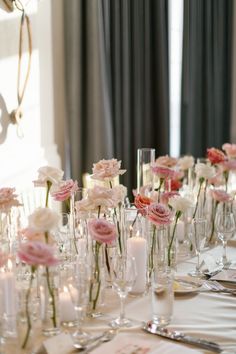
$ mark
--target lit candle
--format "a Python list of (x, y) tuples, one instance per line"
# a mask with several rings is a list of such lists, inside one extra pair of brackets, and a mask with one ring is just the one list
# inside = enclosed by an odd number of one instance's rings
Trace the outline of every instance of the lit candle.
[(146, 282), (147, 260), (147, 242), (144, 238), (139, 236), (139, 232), (137, 232), (136, 236), (132, 237), (127, 240), (127, 252), (132, 256), (135, 258), (136, 268), (137, 272), (137, 276), (135, 284), (132, 289), (131, 293), (142, 293), (145, 291), (146, 287)]
[[(64, 285), (62, 293), (60, 291), (59, 298), (60, 318), (61, 322), (71, 322), (75, 321), (76, 317), (74, 306), (72, 302), (71, 296), (69, 291), (67, 287), (65, 286)], [(75, 292), (77, 290), (71, 287), (70, 290), (74, 292), (74, 296), (76, 296)]]

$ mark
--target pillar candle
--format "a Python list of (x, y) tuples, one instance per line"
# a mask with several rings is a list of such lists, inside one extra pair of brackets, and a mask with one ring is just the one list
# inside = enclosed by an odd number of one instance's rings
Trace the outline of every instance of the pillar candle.
[[(76, 316), (74, 306), (72, 302), (71, 296), (69, 291), (68, 288), (64, 286), (62, 291), (60, 292), (59, 296), (59, 300), (60, 318), (61, 322), (72, 322), (76, 320)], [(71, 289), (70, 291), (76, 291), (76, 289)]]
[(135, 284), (132, 289), (131, 293), (142, 293), (145, 291), (146, 287), (146, 283), (147, 261), (147, 242), (144, 238), (136, 236), (132, 237), (127, 240), (127, 252), (132, 256), (135, 258), (136, 267), (137, 271), (137, 276)]

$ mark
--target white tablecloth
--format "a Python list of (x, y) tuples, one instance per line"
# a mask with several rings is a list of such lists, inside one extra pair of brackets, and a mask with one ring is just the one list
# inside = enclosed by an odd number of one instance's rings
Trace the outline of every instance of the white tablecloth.
[[(194, 292), (189, 294), (175, 295), (173, 319), (169, 327), (176, 330), (182, 331), (187, 334), (217, 342), (225, 348), (231, 349), (231, 353), (236, 353), (236, 296), (221, 293), (203, 292)], [(150, 294), (142, 296), (128, 296), (126, 303), (126, 313), (127, 317), (137, 321), (136, 326), (129, 329), (121, 330), (111, 342), (103, 344), (91, 353), (98, 354), (102, 353), (106, 354), (129, 354), (133, 353), (142, 354), (150, 353), (163, 354), (169, 354), (174, 353), (178, 354), (211, 353), (201, 349), (167, 340), (150, 334), (146, 334), (141, 328), (142, 322), (147, 321), (151, 319), (151, 305)], [(104, 312), (104, 316), (96, 319), (85, 320), (84, 327), (91, 332), (100, 332), (108, 328), (108, 322), (119, 314), (119, 298), (110, 288), (106, 293)], [(177, 274), (186, 274), (195, 267), (196, 258), (177, 264)], [(220, 245), (203, 253), (202, 260), (207, 255), (212, 255), (217, 258), (221, 256), (222, 249)], [(228, 251), (228, 258), (236, 260), (236, 242), (232, 241)], [(21, 352), (13, 344), (9, 344), (6, 348), (4, 354), (18, 354)], [(36, 340), (37, 346), (46, 339), (38, 336)], [(122, 344), (125, 349), (118, 351), (118, 347)], [(143, 351), (136, 349), (139, 347), (144, 348)]]

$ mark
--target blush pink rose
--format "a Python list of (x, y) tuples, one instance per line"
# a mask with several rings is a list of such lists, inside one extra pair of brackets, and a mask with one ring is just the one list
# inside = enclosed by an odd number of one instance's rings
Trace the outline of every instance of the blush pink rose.
[(178, 161), (177, 159), (169, 156), (170, 155), (164, 155), (166, 156), (161, 156), (156, 159), (155, 163), (160, 166), (167, 167), (172, 167), (176, 165)]
[(224, 144), (223, 144), (222, 148), (225, 152), (228, 157), (231, 158), (236, 158), (236, 144), (232, 144), (226, 143)]
[(94, 207), (95, 208), (101, 207), (101, 210), (108, 208), (111, 208), (115, 206), (115, 198), (114, 194), (113, 189), (101, 186), (96, 185), (94, 188), (88, 189), (88, 199)]
[(232, 200), (232, 196), (228, 194), (228, 193), (223, 190), (211, 190), (211, 194), (213, 199), (218, 202), (227, 202)]
[(78, 185), (77, 181), (73, 181), (71, 178), (70, 180), (64, 181), (56, 188), (52, 189), (51, 194), (53, 198), (57, 201), (64, 201), (69, 199), (78, 189)]
[(116, 238), (117, 237), (117, 233), (115, 225), (111, 223), (104, 219), (93, 219), (88, 222), (88, 230), (91, 237), (96, 241), (100, 243), (112, 244), (113, 242)]
[(154, 164), (151, 168), (153, 173), (159, 177), (160, 178), (164, 179), (168, 179), (173, 177), (175, 173), (175, 171), (167, 167), (165, 167)]
[(107, 160), (103, 159), (93, 165), (93, 169), (92, 170), (93, 174), (92, 177), (93, 179), (102, 180), (110, 180), (119, 175), (125, 174), (126, 170), (122, 170), (120, 169), (121, 163), (121, 161), (117, 161), (117, 159), (113, 159)]
[(216, 148), (212, 147), (207, 149), (207, 157), (212, 164), (217, 164), (222, 162), (226, 160), (226, 155), (220, 150)]
[(0, 188), (0, 211), (4, 212), (8, 212), (12, 207), (16, 206), (21, 206), (20, 202), (17, 199), (17, 194), (15, 194), (15, 188), (10, 188), (6, 187), (4, 188)]
[(153, 223), (156, 225), (168, 225), (171, 223), (172, 219), (172, 213), (171, 213), (169, 208), (166, 206), (160, 203), (152, 203), (148, 208), (147, 218)]
[(21, 261), (29, 265), (33, 266), (37, 266), (41, 265), (46, 266), (55, 266), (59, 264), (59, 260), (54, 256), (54, 248), (51, 246), (47, 244), (41, 242), (35, 241), (36, 242), (29, 241), (29, 242), (21, 244), (18, 251), (18, 256)]

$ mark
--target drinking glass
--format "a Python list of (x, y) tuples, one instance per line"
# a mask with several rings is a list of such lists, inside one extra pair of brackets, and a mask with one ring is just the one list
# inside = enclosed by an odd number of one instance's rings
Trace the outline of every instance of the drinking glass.
[(224, 266), (228, 261), (226, 253), (227, 246), (227, 242), (232, 236), (236, 228), (235, 218), (233, 213), (228, 211), (229, 210), (223, 211), (225, 210), (216, 213), (215, 226), (217, 232), (217, 236), (222, 243), (223, 249), (222, 257), (221, 258), (217, 263), (218, 264)]
[(202, 218), (200, 219), (193, 219), (192, 221), (191, 228), (190, 237), (193, 247), (194, 247), (197, 258), (197, 263), (195, 268), (196, 269), (188, 274), (194, 277), (198, 277), (200, 278), (205, 275), (200, 271), (200, 258), (201, 250), (203, 249), (206, 242), (207, 228), (207, 220)]
[(84, 331), (82, 327), (83, 320), (85, 316), (88, 304), (89, 294), (89, 268), (87, 264), (82, 261), (76, 260), (75, 271), (72, 277), (69, 279), (68, 288), (74, 308), (76, 313), (76, 317), (77, 327), (74, 333), (72, 333), (72, 337), (74, 341), (74, 346), (79, 348), (87, 343), (91, 336), (88, 332)]
[(173, 274), (171, 271), (165, 272), (167, 271), (161, 271), (157, 268), (154, 268), (152, 275), (152, 322), (160, 327), (167, 326), (170, 322), (172, 317), (173, 311), (174, 296), (173, 289)]
[(114, 257), (111, 270), (112, 276), (112, 283), (113, 287), (119, 296), (120, 298), (120, 312), (119, 317), (111, 321), (110, 324), (113, 327), (132, 327), (133, 322), (125, 317), (125, 300), (127, 296), (128, 292), (130, 292), (135, 283), (137, 275), (135, 261), (135, 259), (129, 255), (118, 255)]

